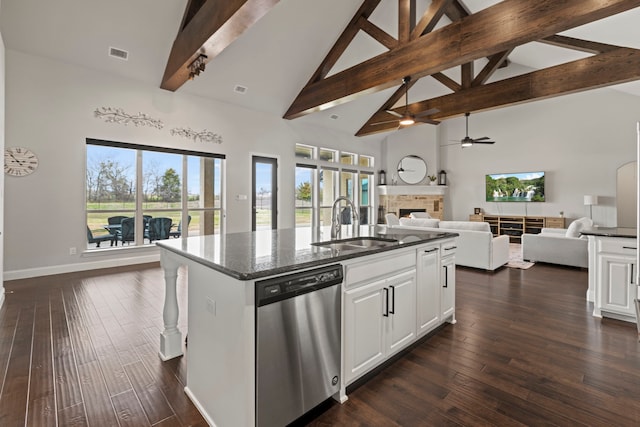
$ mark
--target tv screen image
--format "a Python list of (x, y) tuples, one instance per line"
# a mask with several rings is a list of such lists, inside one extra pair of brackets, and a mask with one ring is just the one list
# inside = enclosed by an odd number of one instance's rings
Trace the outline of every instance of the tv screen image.
[(486, 175), (486, 202), (545, 202), (545, 172), (523, 172), (521, 173), (512, 173), (490, 174)]

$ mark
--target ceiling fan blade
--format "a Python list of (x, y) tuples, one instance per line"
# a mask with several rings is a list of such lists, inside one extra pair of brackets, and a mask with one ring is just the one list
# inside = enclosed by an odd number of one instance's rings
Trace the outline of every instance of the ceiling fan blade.
[(441, 111), (437, 108), (434, 108), (427, 110), (414, 115), (414, 117), (418, 118), (419, 117), (426, 116), (440, 112)]
[(391, 123), (398, 122), (398, 120), (392, 120), (388, 121), (384, 121), (372, 123), (369, 125), (377, 125)]
[(474, 141), (479, 141), (488, 140), (491, 138), (484, 136), (486, 137), (474, 138)]
[(416, 122), (420, 122), (425, 123), (436, 125), (440, 124), (440, 121), (430, 119), (426, 118), (417, 118), (416, 116), (415, 120)]
[(478, 141), (476, 140), (472, 143), (477, 144), (493, 144), (496, 142), (494, 141)]
[(403, 115), (392, 110), (384, 110), (388, 113), (399, 118), (402, 118), (403, 116)]

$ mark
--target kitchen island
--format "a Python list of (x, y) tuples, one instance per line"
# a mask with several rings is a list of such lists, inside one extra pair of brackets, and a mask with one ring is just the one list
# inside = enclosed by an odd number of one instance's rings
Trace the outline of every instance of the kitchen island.
[(176, 296), (176, 279), (180, 265), (188, 267), (188, 319), (187, 384), (184, 389), (210, 425), (254, 426), (256, 422), (257, 321), (256, 284), (292, 274), (303, 273), (320, 267), (338, 265), (345, 275), (340, 290), (338, 318), (340, 373), (333, 378), (339, 390), (333, 397), (344, 402), (347, 386), (444, 322), (455, 323), (455, 233), (427, 232), (377, 227), (361, 239), (345, 239), (344, 244), (323, 243), (321, 238), (314, 239), (309, 229), (287, 229), (185, 238), (158, 242), (165, 279), (164, 329), (160, 338), (160, 358), (166, 360), (182, 355), (182, 332), (177, 328), (178, 308)]

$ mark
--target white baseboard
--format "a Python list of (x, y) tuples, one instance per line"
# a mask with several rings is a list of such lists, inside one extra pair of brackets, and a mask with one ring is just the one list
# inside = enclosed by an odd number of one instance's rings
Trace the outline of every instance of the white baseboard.
[(154, 253), (146, 255), (104, 260), (98, 260), (86, 262), (70, 264), (50, 266), (10, 271), (4, 271), (4, 281), (29, 278), (42, 276), (92, 270), (96, 269), (107, 268), (156, 262), (160, 262), (160, 257), (159, 253)]

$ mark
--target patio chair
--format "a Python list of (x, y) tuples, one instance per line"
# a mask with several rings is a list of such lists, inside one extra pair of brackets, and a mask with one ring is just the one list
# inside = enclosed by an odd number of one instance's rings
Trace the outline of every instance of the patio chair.
[(125, 217), (121, 222), (121, 228), (117, 236), (119, 241), (126, 242), (130, 242), (135, 240), (135, 217)]
[[(172, 231), (168, 234), (172, 237), (176, 237), (177, 238), (181, 237), (182, 227), (182, 221), (179, 222), (179, 223), (176, 231)], [(192, 217), (190, 216), (192, 215), (188, 215), (188, 224), (187, 229), (189, 225)]]
[(167, 217), (155, 217), (150, 219), (149, 218), (148, 228), (145, 232), (145, 238), (148, 238), (150, 242), (155, 240), (159, 240), (168, 239), (170, 236), (170, 231), (172, 223), (172, 219)]
[(117, 237), (112, 234), (108, 234), (99, 236), (94, 236), (92, 232), (89, 227), (88, 225), (87, 228), (87, 239), (89, 244), (93, 244), (95, 243), (97, 248), (99, 248), (101, 243), (106, 241), (110, 241), (111, 242), (111, 246), (113, 246), (114, 242), (116, 238)]

